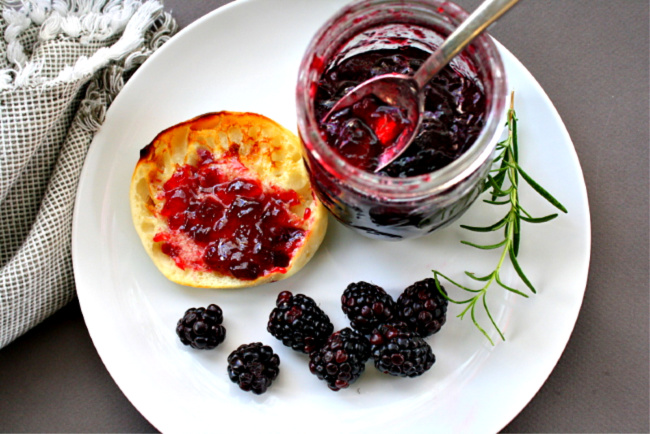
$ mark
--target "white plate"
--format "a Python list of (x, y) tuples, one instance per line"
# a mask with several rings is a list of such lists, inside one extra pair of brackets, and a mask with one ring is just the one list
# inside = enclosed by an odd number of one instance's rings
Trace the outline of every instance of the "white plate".
[[(307, 370), (307, 357), (284, 347), (266, 331), (266, 322), (277, 294), (284, 289), (314, 297), (339, 329), (348, 325), (339, 307), (339, 296), (351, 281), (367, 280), (379, 284), (395, 297), (409, 284), (430, 275), (433, 268), (460, 279), (464, 269), (487, 273), (496, 264), (498, 252), (484, 252), (459, 244), (459, 239), (485, 240), (454, 225), (423, 239), (392, 244), (364, 239), (332, 221), (324, 245), (305, 269), (289, 280), (248, 290), (206, 290), (176, 286), (162, 277), (144, 252), (129, 217), (128, 187), (139, 150), (163, 128), (206, 112), (222, 110), (259, 112), (295, 130), (294, 90), (298, 64), (314, 31), (343, 4), (344, 0), (251, 0), (232, 3), (195, 22), (166, 44), (140, 68), (117, 97), (91, 147), (80, 182), (74, 218), (73, 257), (79, 299), (91, 337), (105, 365), (126, 396), (151, 423), (164, 432), (221, 431), (231, 428), (295, 432), (335, 430), (339, 432), (496, 432), (514, 418), (541, 387), (561, 355), (575, 324), (585, 289), (590, 251), (590, 223), (585, 185), (577, 157), (565, 127), (547, 96), (526, 69), (504, 48), (503, 54), (512, 89), (516, 90), (522, 166), (570, 209), (550, 224), (524, 226), (520, 262), (540, 293), (526, 300), (494, 288), (488, 300), (508, 340), (492, 347), (468, 320), (457, 320), (458, 306), (451, 306), (448, 322), (440, 333), (428, 339), (438, 359), (431, 371), (416, 379), (400, 379), (379, 374), (370, 363), (362, 377), (349, 389), (334, 393)], [(281, 357), (281, 375), (266, 394), (257, 396), (239, 390), (226, 376), (226, 356), (240, 344), (255, 341), (271, 344)], [(227, 339), (217, 350), (200, 352), (181, 345), (175, 334), (175, 324), (187, 308), (216, 302), (224, 309)], [(460, 223), (478, 224), (493, 222), (504, 210), (477, 202)], [(521, 201), (537, 216), (554, 210), (533, 192), (523, 188)], [(523, 288), (513, 272), (505, 273), (506, 283)]]

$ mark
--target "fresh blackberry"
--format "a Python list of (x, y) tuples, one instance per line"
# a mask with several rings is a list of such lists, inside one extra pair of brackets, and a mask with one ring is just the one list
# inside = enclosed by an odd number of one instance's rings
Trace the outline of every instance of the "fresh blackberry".
[(362, 281), (355, 283), (351, 283), (345, 290), (341, 298), (342, 305), (342, 309), (350, 321), (352, 327), (361, 333), (368, 334), (374, 330), (378, 325), (391, 321), (396, 310), (394, 301), (390, 295), (386, 293), (384, 289), (378, 286)]
[(329, 318), (317, 305), (313, 299), (302, 294), (293, 295), (290, 291), (283, 291), (277, 297), (276, 306), (270, 314), (267, 329), (272, 335), (283, 342), (283, 344), (293, 349), (307, 354), (319, 348), (327, 339), (333, 331), (333, 326)]
[(176, 332), (183, 344), (188, 345), (196, 349), (204, 349), (208, 350), (214, 348), (224, 341), (226, 335), (226, 331), (225, 327), (221, 325), (223, 321), (223, 314), (221, 308), (215, 304), (210, 304), (207, 308), (201, 307), (188, 309), (182, 318), (177, 322)]
[(349, 387), (361, 374), (365, 368), (365, 363), (370, 355), (370, 345), (367, 339), (358, 332), (350, 328), (345, 328), (332, 334), (321, 348), (311, 353), (309, 365), (310, 371), (320, 379), (326, 381), (329, 388), (334, 391)]
[(416, 333), (409, 329), (405, 323), (401, 322), (396, 323), (380, 325), (370, 336), (371, 352), (375, 365), (381, 372), (400, 377), (413, 377), (421, 375), (435, 363), (435, 357), (430, 346)]
[[(427, 278), (413, 284), (405, 289), (403, 293), (399, 296), (396, 304), (397, 310), (397, 317), (401, 320), (407, 323), (408, 326), (422, 337), (426, 337), (438, 332), (445, 322), (448, 304), (448, 300), (438, 291), (435, 278)], [(446, 294), (445, 289), (441, 286), (442, 291)]]
[(278, 376), (280, 360), (278, 355), (274, 353), (271, 347), (258, 342), (254, 343), (244, 344), (240, 346), (228, 356), (228, 373), (231, 381), (238, 384), (241, 389), (245, 391), (251, 391), (255, 394), (263, 394), (267, 389)]

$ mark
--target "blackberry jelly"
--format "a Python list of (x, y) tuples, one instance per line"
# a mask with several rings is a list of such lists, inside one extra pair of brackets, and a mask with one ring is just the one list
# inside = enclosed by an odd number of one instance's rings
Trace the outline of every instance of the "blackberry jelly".
[(157, 233), (153, 238), (153, 242), (161, 242), (161, 251), (171, 257), (179, 268), (214, 271), (243, 280), (253, 280), (270, 272), (284, 269), (289, 266), (291, 258), (304, 241), (305, 232), (301, 227), (302, 220), (290, 210), (301, 202), (297, 192), (273, 187), (265, 187), (251, 174), (247, 177), (247, 170), (234, 154), (228, 154), (215, 161), (209, 152), (200, 149), (196, 165), (186, 164), (178, 167), (170, 179), (165, 182), (161, 193), (164, 203), (160, 214), (167, 222), (168, 229)]
[(423, 122), (414, 142), (405, 153), (378, 173), (372, 171), (385, 145), (399, 133), (405, 120), (397, 109), (372, 98), (366, 98), (324, 120), (325, 115), (338, 99), (355, 86), (371, 77), (391, 72), (412, 74), (426, 58), (468, 14), (449, 1), (431, 0), (366, 0), (351, 4), (327, 22), (317, 33), (307, 50), (300, 67), (297, 90), (298, 129), (305, 149), (305, 158), (314, 188), (322, 202), (338, 220), (367, 236), (384, 239), (398, 239), (422, 236), (453, 221), (467, 209), (480, 193), (492, 161), (492, 155), (501, 133), (505, 114), (507, 89), (502, 62), (493, 41), (484, 33), (425, 86), (425, 109)]
[[(378, 159), (387, 144), (392, 142), (407, 122), (398, 108), (389, 106), (374, 97), (364, 98), (350, 107), (336, 112), (325, 121), (323, 120), (332, 106), (352, 88), (373, 77), (391, 73), (412, 75), (431, 53), (404, 44), (395, 48), (364, 52), (352, 56), (329, 68), (319, 81), (314, 101), (316, 119), (320, 119), (320, 130), (324, 135), (328, 144), (348, 163), (370, 172), (378, 165)], [(424, 87), (425, 103), (422, 125), (412, 144), (398, 159), (378, 173), (393, 177), (406, 177), (428, 174), (445, 166), (460, 156), (478, 137), (484, 124), (485, 106), (485, 96), (480, 86), (473, 80), (466, 78), (448, 66), (441, 71)]]

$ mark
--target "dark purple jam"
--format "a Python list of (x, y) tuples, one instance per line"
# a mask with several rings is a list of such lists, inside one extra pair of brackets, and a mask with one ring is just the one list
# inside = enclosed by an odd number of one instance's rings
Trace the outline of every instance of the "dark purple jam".
[[(483, 91), (475, 81), (460, 74), (448, 65), (425, 86), (425, 110), (421, 127), (413, 143), (399, 158), (378, 173), (392, 177), (410, 177), (430, 173), (447, 165), (461, 155), (478, 137), (484, 124), (486, 109), (486, 99)], [(388, 106), (374, 98), (365, 98), (350, 107), (333, 114), (320, 128), (326, 137), (327, 143), (352, 165), (370, 171), (377, 166), (377, 159), (384, 149), (402, 130), (405, 120), (398, 109)], [(413, 74), (429, 55), (426, 51), (407, 46), (361, 53), (350, 57), (328, 69), (319, 82), (314, 100), (316, 117), (321, 120), (336, 101), (357, 85), (374, 76), (389, 73)]]
[[(167, 221), (169, 230), (157, 233), (152, 241), (161, 243), (162, 252), (171, 257), (180, 269), (209, 270), (244, 280), (253, 280), (270, 272), (285, 272), (295, 251), (304, 242), (305, 232), (301, 227), (303, 223), (289, 208), (302, 202), (296, 191), (264, 186), (255, 177), (247, 177), (243, 167), (236, 156), (226, 155), (215, 161), (210, 153), (199, 151), (200, 161), (195, 165), (186, 164), (178, 167), (172, 177), (164, 183), (161, 194), (164, 204), (159, 215)], [(305, 213), (303, 219), (307, 219), (310, 213)]]

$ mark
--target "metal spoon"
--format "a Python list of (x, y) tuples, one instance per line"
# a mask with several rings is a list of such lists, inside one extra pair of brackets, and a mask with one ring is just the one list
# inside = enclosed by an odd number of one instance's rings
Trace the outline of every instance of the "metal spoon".
[(424, 110), (424, 95), (421, 91), (428, 81), (444, 67), (475, 38), (520, 0), (486, 0), (462, 23), (420, 67), (413, 76), (395, 73), (385, 74), (374, 77), (358, 85), (340, 99), (329, 111), (323, 119), (324, 122), (334, 113), (350, 106), (367, 96), (374, 95), (389, 105), (403, 109), (407, 120), (406, 125), (400, 134), (394, 139), (393, 143), (388, 145), (380, 156), (378, 165), (373, 172), (378, 172), (400, 156), (408, 147), (414, 139), (422, 121), (422, 114)]

